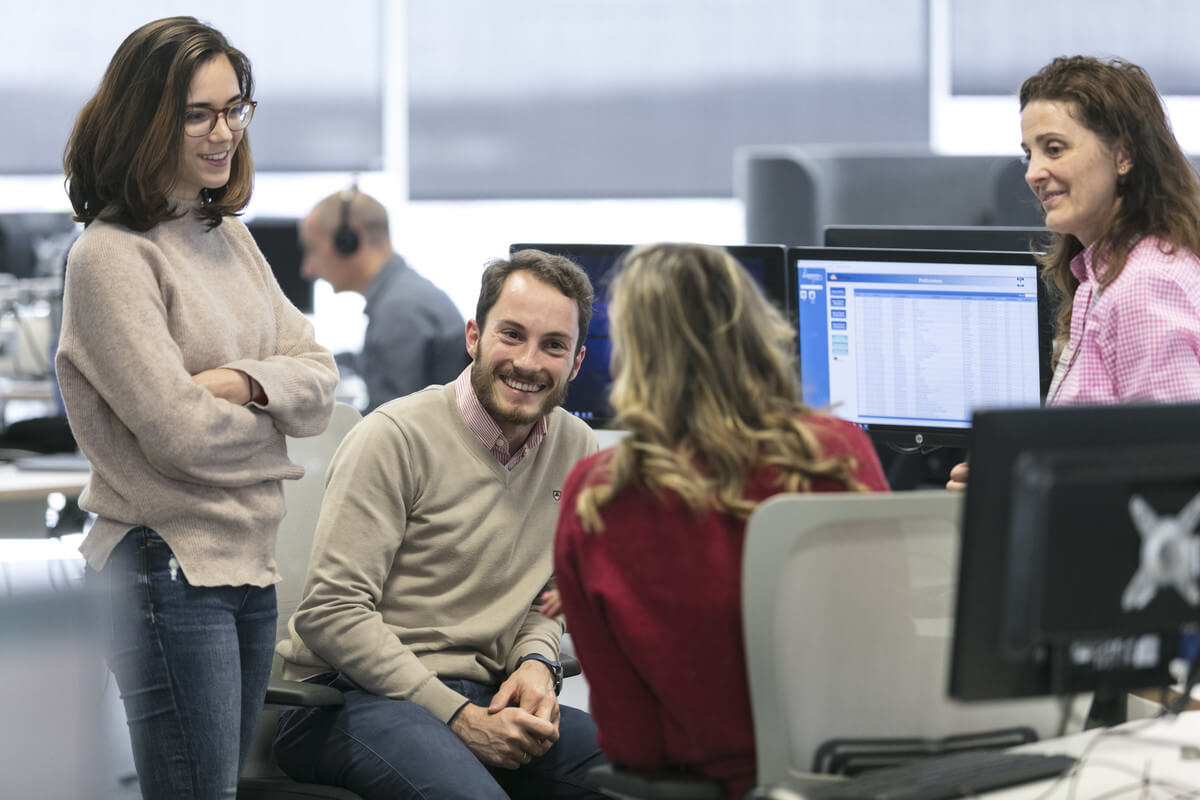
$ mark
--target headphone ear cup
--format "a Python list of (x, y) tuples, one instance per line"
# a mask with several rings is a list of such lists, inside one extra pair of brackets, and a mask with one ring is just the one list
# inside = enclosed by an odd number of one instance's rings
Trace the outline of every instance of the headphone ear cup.
[(333, 246), (335, 251), (341, 255), (348, 256), (356, 252), (359, 246), (359, 235), (344, 222), (334, 231), (333, 238)]

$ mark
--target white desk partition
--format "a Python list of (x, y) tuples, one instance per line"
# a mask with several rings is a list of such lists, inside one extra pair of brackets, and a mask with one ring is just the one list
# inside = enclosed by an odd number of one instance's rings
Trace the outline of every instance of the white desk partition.
[(69, 498), (76, 498), (86, 484), (89, 473), (84, 470), (56, 471), (37, 471), (23, 470), (9, 464), (0, 464), (0, 540), (7, 538), (30, 538), (44, 536), (46, 500), (49, 493), (58, 492)]

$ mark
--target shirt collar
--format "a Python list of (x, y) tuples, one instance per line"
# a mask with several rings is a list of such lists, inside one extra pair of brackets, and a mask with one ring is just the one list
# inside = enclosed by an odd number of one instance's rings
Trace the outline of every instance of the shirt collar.
[(548, 433), (548, 416), (541, 417), (534, 426), (525, 442), (515, 453), (511, 452), (507, 441), (499, 425), (481, 404), (471, 383), (472, 362), (461, 372), (454, 384), (456, 403), (464, 422), (484, 447), (495, 456), (500, 463), (510, 469), (516, 466), (524, 456), (537, 447)]
[(1095, 271), (1095, 252), (1099, 241), (1093, 243), (1072, 258), (1070, 265), (1071, 272), (1080, 283), (1098, 280)]
[[(1100, 277), (1097, 270), (1102, 269), (1106, 266), (1105, 262), (1097, 260), (1097, 249), (1100, 241), (1098, 239), (1074, 257), (1071, 262), (1070, 269), (1077, 280), (1081, 283), (1089, 281), (1099, 283)], [(1130, 242), (1129, 254), (1131, 255), (1141, 242), (1144, 237), (1140, 235), (1135, 235)]]

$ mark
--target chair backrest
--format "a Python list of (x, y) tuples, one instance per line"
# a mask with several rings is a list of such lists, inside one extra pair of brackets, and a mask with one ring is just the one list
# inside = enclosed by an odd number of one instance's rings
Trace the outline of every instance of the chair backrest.
[[(288, 456), (293, 462), (305, 468), (305, 474), (300, 480), (284, 482), (286, 514), (279, 528), (276, 555), (281, 580), (276, 586), (278, 614), (275, 642), (289, 636), (288, 623), (301, 599), (317, 521), (319, 516), (328, 466), (341, 441), (362, 417), (351, 405), (339, 402), (335, 404), (329, 424), (321, 435), (303, 438), (287, 437)], [(268, 705), (259, 722), (247, 761), (242, 772), (243, 785), (239, 789), (239, 797), (340, 797), (338, 789), (321, 790), (317, 793), (289, 793), (281, 789), (277, 792), (272, 783), (269, 790), (245, 781), (259, 779), (286, 780), (273, 757), (272, 744), (278, 714)], [(280, 680), (282, 668), (280, 658), (275, 656), (272, 668), (272, 682)]]
[(322, 434), (312, 437), (287, 439), (288, 455), (293, 462), (305, 468), (305, 474), (300, 480), (284, 482), (286, 515), (280, 526), (276, 554), (277, 562), (282, 578), (277, 587), (278, 617), (276, 642), (288, 636), (288, 622), (300, 602), (317, 521), (319, 515), (328, 465), (342, 440), (362, 417), (351, 405), (339, 402), (335, 406), (328, 426)]
[(938, 490), (889, 494), (778, 494), (760, 506), (748, 523), (743, 570), (744, 622), (760, 786), (786, 785), (812, 777), (814, 755), (822, 743), (834, 738), (909, 737), (930, 738), (1016, 726), (1031, 726), (1042, 738), (1056, 734), (1060, 710), (1052, 699), (965, 705), (946, 699), (958, 561), (961, 494)]

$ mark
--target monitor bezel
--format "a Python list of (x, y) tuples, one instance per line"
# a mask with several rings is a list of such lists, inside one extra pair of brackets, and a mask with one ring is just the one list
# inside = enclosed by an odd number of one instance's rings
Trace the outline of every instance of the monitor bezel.
[[(922, 250), (895, 248), (838, 248), (803, 246), (788, 247), (787, 262), (793, 292), (798, 291), (798, 260), (802, 255), (807, 260), (905, 262), (940, 264), (1016, 265), (1038, 267), (1033, 253), (1020, 251)], [(968, 441), (970, 428), (896, 425), (870, 425), (862, 427), (874, 442), (911, 450), (925, 450), (937, 447), (963, 447)], [(1037, 279), (1039, 383), (1040, 398), (1044, 401), (1052, 378), (1050, 359), (1053, 339), (1049, 296), (1044, 281)], [(793, 298), (794, 322), (799, 331), (799, 300)], [(798, 366), (802, 377), (802, 356), (798, 346)]]
[[(835, 224), (824, 227), (823, 246), (845, 248), (897, 249), (1012, 252), (1044, 252), (1044, 247), (1040, 250), (1030, 246), (1037, 240), (1048, 246), (1052, 232), (1044, 227), (1010, 226), (934, 226), (912, 225), (868, 225)], [(1023, 247), (992, 246), (995, 242), (1010, 239), (1025, 242)], [(978, 238), (978, 244), (971, 241)]]
[(966, 701), (1005, 699), (1091, 691), (1117, 681), (1149, 687), (1166, 679), (1163, 669), (1147, 671), (1131, 682), (1127, 673), (1096, 674), (1088, 670), (1069, 671), (1053, 664), (1043, 649), (1026, 642), (1014, 649), (1011, 616), (1030, 613), (1026, 599), (1008, 595), (1014, 586), (1028, 585), (1029, 576), (1015, 580), (1010, 570), (1030, 568), (1027, 564), (1012, 566), (1015, 539), (1013, 534), (1015, 471), (1022, 454), (1056, 452), (1084, 447), (1141, 448), (1157, 445), (1173, 447), (1189, 445), (1200, 450), (1200, 404), (1070, 407), (979, 411), (974, 415), (970, 439), (970, 477), (961, 519), (959, 564), (948, 695)]

